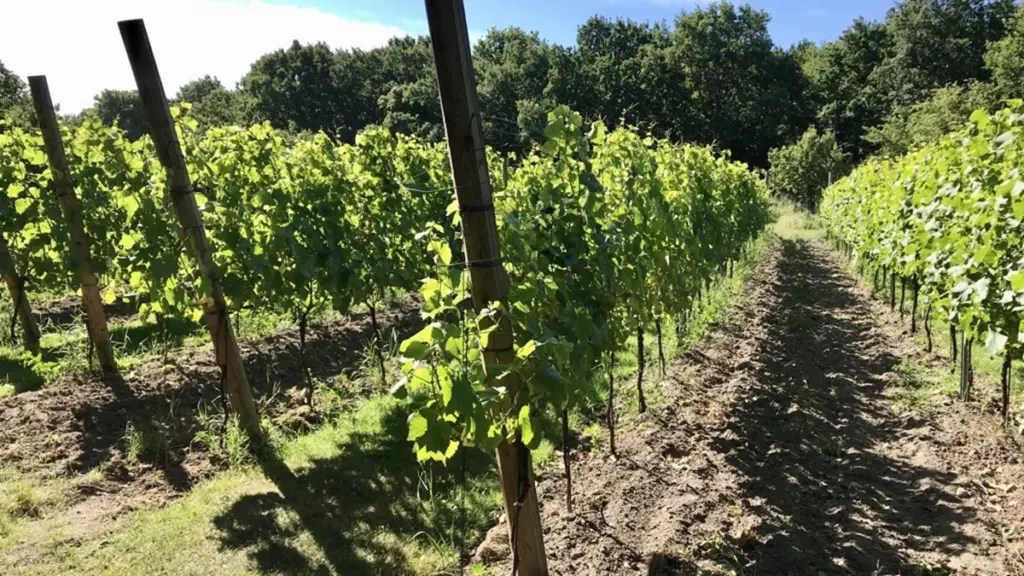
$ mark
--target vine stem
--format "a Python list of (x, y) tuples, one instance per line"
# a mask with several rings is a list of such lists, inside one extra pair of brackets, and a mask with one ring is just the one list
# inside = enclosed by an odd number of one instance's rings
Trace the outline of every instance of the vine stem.
[(569, 441), (569, 435), (570, 433), (567, 406), (561, 411), (562, 423), (563, 460), (565, 469), (566, 487), (566, 506), (569, 513), (572, 514), (572, 488), (571, 459)]
[(656, 328), (660, 369), (660, 374), (661, 378), (665, 378), (666, 366), (666, 360), (663, 349), (662, 319), (660, 317), (656, 319)]
[(1005, 352), (1001, 372), (1002, 404), (1002, 417), (1004, 426), (1009, 424), (1010, 396), (1010, 386), (1012, 363), (1012, 356), (1011, 347), (1008, 345)]
[(643, 379), (645, 367), (644, 332), (643, 324), (639, 323), (637, 331), (637, 387), (639, 411), (640, 415), (646, 413), (647, 407), (643, 389)]
[(933, 343), (931, 329), (931, 320), (932, 302), (929, 298), (928, 304), (926, 308), (924, 320), (924, 329), (927, 341), (927, 352), (930, 353), (933, 351)]
[(609, 391), (606, 418), (609, 431), (609, 441), (610, 451), (613, 456), (616, 456), (615, 431), (615, 412), (614, 403), (615, 393), (614, 378), (615, 352), (613, 348), (610, 352), (610, 356), (608, 373), (609, 383)]
[(373, 333), (376, 344), (374, 348), (382, 386), (386, 386), (387, 382), (385, 366), (385, 361), (382, 349), (383, 343), (377, 317), (377, 309), (374, 302), (368, 302)]

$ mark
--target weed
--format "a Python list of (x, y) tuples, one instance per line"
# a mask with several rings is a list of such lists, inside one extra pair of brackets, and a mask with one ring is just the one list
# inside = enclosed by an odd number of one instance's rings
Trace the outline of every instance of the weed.
[[(375, 336), (370, 340), (361, 353), (357, 373), (367, 380), (376, 383), (379, 388), (383, 389), (387, 387), (390, 376), (396, 372), (396, 361), (398, 357), (399, 339), (396, 329), (382, 330), (379, 337)], [(383, 361), (383, 375), (381, 371), (381, 361)]]
[(344, 375), (339, 377), (337, 386), (320, 379), (314, 380), (314, 403), (320, 415), (325, 419), (332, 419), (340, 416), (350, 404), (352, 399), (348, 394), (348, 390), (345, 385), (348, 381)]
[(200, 446), (208, 453), (221, 459), (229, 469), (236, 469), (248, 466), (254, 463), (255, 459), (251, 450), (250, 439), (247, 433), (241, 428), (236, 415), (232, 415), (225, 424), (222, 416), (211, 415), (205, 408), (200, 407), (198, 418), (199, 429), (194, 438), (194, 442)]
[(590, 439), (590, 451), (596, 453), (601, 452), (605, 449), (606, 443), (606, 435), (604, 431), (604, 426), (599, 422), (594, 422), (584, 428), (582, 434)]
[(127, 456), (130, 461), (152, 461), (166, 453), (168, 445), (166, 438), (156, 425), (149, 423), (136, 424), (130, 421), (126, 427), (124, 438), (127, 449)]

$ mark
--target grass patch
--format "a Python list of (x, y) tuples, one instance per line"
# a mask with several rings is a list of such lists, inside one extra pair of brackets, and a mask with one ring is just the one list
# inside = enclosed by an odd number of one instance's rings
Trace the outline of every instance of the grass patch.
[(26, 475), (10, 470), (0, 472), (0, 552), (5, 552), (16, 543), (27, 525), (34, 521), (39, 520), (62, 507), (65, 502), (63, 494), (64, 482), (59, 480), (47, 483), (41, 483)]
[(900, 378), (900, 385), (894, 388), (891, 393), (895, 401), (893, 408), (898, 413), (912, 412), (927, 417), (933, 415), (943, 397), (955, 397), (959, 390), (959, 384), (951, 374), (916, 361), (903, 360), (895, 368), (895, 372)]
[(825, 231), (817, 215), (811, 213), (792, 202), (780, 199), (776, 201), (775, 209), (777, 218), (773, 230), (775, 234), (784, 239), (793, 240), (821, 238), (825, 237)]
[(253, 463), (241, 466), (200, 485), (180, 500), (160, 510), (138, 512), (112, 533), (92, 538), (50, 542), (51, 550), (31, 566), (4, 566), (0, 559), (0, 574), (199, 574), (240, 575), (258, 573), (291, 574), (458, 574), (461, 564), (460, 548), (479, 540), (492, 523), (501, 502), (492, 457), (471, 450), (457, 456), (448, 466), (417, 463), (406, 435), (407, 404), (386, 396), (365, 401), (360, 407), (310, 434), (283, 440)]
[(158, 426), (151, 422), (145, 422), (139, 423), (129, 422), (126, 428), (124, 439), (127, 449), (126, 454), (129, 460), (137, 462), (146, 461), (150, 462), (155, 461), (167, 451), (167, 439)]
[[(24, 349), (20, 343), (12, 343), (8, 337), (0, 343), (0, 397), (37, 389), (62, 375), (84, 373), (90, 370), (89, 343), (85, 325), (84, 313), (78, 313), (72, 322), (60, 325), (46, 324), (42, 326), (43, 334), (40, 343), (40, 354), (34, 354)], [(184, 348), (203, 346), (209, 344), (209, 336), (201, 323), (179, 318), (168, 318), (162, 321), (142, 321), (137, 318), (109, 324), (109, 330), (119, 368), (123, 371), (128, 371), (150, 358)], [(291, 324), (286, 316), (274, 313), (246, 310), (233, 317), (239, 339), (244, 340), (263, 338)], [(99, 369), (94, 358), (92, 368)]]

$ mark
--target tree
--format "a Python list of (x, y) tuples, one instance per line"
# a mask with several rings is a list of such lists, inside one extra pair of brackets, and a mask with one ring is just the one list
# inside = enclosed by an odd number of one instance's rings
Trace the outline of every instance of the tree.
[(183, 85), (179, 90), (175, 102), (187, 102), (192, 104), (192, 114), (203, 128), (207, 127), (244, 124), (248, 121), (247, 114), (247, 107), (249, 103), (244, 95), (240, 92), (226, 89), (218, 78), (207, 75)]
[(891, 42), (890, 51), (885, 61), (874, 74), (873, 81), (885, 95), (890, 106), (906, 106), (927, 99), (933, 90), (952, 84), (988, 79), (984, 58), (987, 44), (1004, 36), (1015, 8), (1014, 0), (905, 0), (890, 11), (885, 25)]
[[(531, 132), (532, 123), (529, 112), (524, 123), (520, 123), (520, 113), (532, 111), (536, 104), (543, 100), (548, 81), (550, 64), (548, 44), (540, 39), (536, 32), (527, 33), (518, 28), (512, 27), (504, 30), (492, 29), (474, 47), (474, 65), (485, 130), (485, 137), (488, 144), (503, 152), (523, 152), (531, 141), (541, 141), (543, 129), (539, 132)], [(542, 107), (551, 108), (553, 103), (548, 102)]]
[(831, 133), (842, 148), (857, 162), (870, 153), (870, 148), (862, 139), (868, 127), (878, 125), (883, 121), (888, 110), (885, 100), (872, 83), (873, 73), (885, 60), (890, 40), (885, 25), (858, 19), (834, 42), (827, 44), (808, 56), (801, 67), (810, 82), (812, 97), (817, 109), (817, 125), (820, 131)]
[(592, 17), (579, 28), (577, 35), (578, 49), (575, 54), (579, 62), (579, 69), (589, 97), (581, 108), (584, 114), (594, 120), (602, 119), (611, 127), (618, 126), (621, 121), (634, 125), (651, 125), (653, 119), (662, 115), (654, 112), (659, 104), (645, 92), (651, 88), (650, 78), (645, 78), (643, 62), (651, 50), (666, 47), (668, 31), (661, 27), (625, 20), (611, 20), (600, 17)]
[(812, 127), (805, 132), (798, 142), (788, 146), (774, 149), (769, 153), (770, 162), (769, 179), (770, 188), (774, 194), (785, 197), (801, 204), (809, 210), (814, 211), (821, 199), (822, 193), (829, 183), (842, 177), (849, 169), (849, 160), (847, 155), (841, 150), (832, 134), (828, 133), (820, 134)]
[(117, 126), (124, 130), (130, 140), (136, 140), (149, 132), (149, 128), (145, 110), (137, 92), (133, 90), (108, 90), (103, 91), (94, 97), (94, 103), (91, 113), (95, 113), (106, 126)]
[(748, 5), (737, 8), (725, 1), (680, 14), (672, 34), (674, 57), (682, 69), (696, 124), (694, 131), (684, 136), (699, 142), (715, 143), (731, 151), (737, 159), (761, 166), (765, 165), (768, 150), (790, 140), (803, 131), (810, 119), (805, 84), (798, 61), (790, 54), (776, 50), (767, 28), (769, 17), (766, 12), (755, 10)]
[(1009, 27), (1007, 35), (1001, 40), (991, 43), (985, 57), (985, 62), (1000, 96), (1004, 98), (1024, 98), (1024, 5), (1018, 11)]
[(392, 131), (415, 135), (433, 141), (440, 141), (444, 136), (444, 130), (438, 98), (438, 89), (435, 76), (427, 76), (412, 82), (394, 85), (378, 102), (383, 116), (382, 125)]
[(372, 67), (376, 77), (364, 87), (370, 97), (376, 98), (377, 105), (373, 122), (378, 122), (394, 131), (416, 135), (432, 140), (443, 140), (444, 133), (431, 45), (428, 37), (393, 38), (386, 46), (368, 53), (378, 62)]
[(30, 98), (28, 94), (26, 85), (23, 80), (0, 61), (0, 119), (8, 121), (19, 127), (27, 127), (34, 124), (35, 119)]
[(337, 82), (338, 64), (330, 47), (325, 42), (305, 46), (296, 41), (290, 47), (266, 54), (258, 59), (241, 82), (242, 89), (252, 98), (254, 111), (257, 120), (266, 120), (276, 127), (316, 131), (322, 130), (332, 135), (347, 128), (341, 104), (352, 99), (352, 95), (339, 91)]
[(919, 146), (937, 141), (943, 136), (962, 127), (967, 121), (973, 111), (979, 109), (991, 110), (996, 107), (995, 89), (990, 83), (974, 82), (967, 86), (952, 85), (938, 89), (926, 100), (910, 106), (899, 107), (890, 114), (882, 126), (870, 128), (865, 136), (865, 140), (877, 148), (880, 154), (891, 157), (900, 156)]

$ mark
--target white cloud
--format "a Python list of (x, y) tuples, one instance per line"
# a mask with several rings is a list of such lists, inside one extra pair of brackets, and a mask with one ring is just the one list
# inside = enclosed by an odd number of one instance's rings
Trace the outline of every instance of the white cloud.
[(182, 84), (207, 74), (218, 76), (226, 86), (233, 87), (260, 55), (290, 45), (294, 39), (306, 44), (323, 41), (335, 48), (368, 48), (385, 44), (389, 38), (407, 34), (402, 28), (373, 22), (348, 19), (313, 8), (273, 4), (252, 0), (0, 0), (0, 61), (21, 76), (46, 74), (54, 102), (60, 104), (62, 112), (77, 112), (91, 105), (93, 96), (104, 89), (135, 89), (134, 81), (117, 26), (119, 19), (144, 18), (168, 97), (173, 97)]

